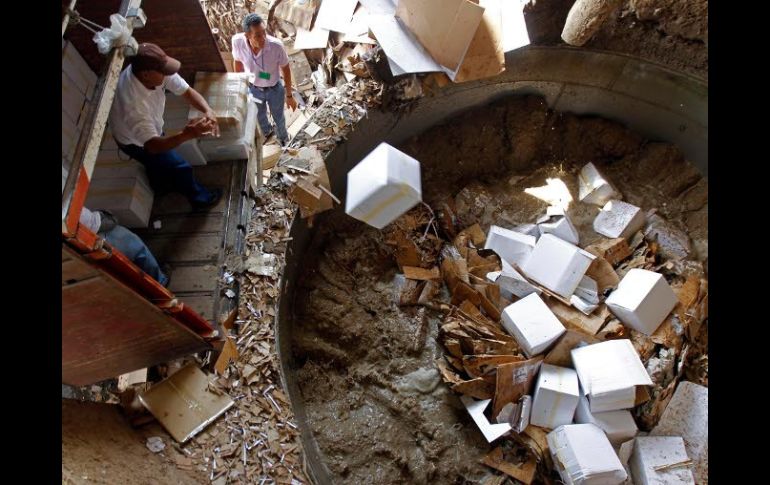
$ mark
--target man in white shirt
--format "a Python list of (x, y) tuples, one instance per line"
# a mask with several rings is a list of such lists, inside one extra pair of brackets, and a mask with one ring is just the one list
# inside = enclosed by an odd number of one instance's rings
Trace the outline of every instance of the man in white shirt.
[[(203, 208), (215, 205), (221, 197), (222, 189), (208, 190), (198, 183), (193, 174), (191, 165), (173, 149), (186, 141), (208, 134), (219, 132), (215, 114), (203, 97), (196, 91), (177, 73), (181, 65), (179, 61), (168, 56), (156, 44), (142, 43), (131, 63), (120, 75), (109, 119), (114, 138), (122, 151), (145, 166), (152, 187), (158, 193), (179, 192), (186, 196), (194, 208)], [(163, 115), (165, 107), (165, 90), (184, 97), (188, 103), (207, 116), (190, 121), (181, 133), (166, 137), (163, 131)]]
[(142, 270), (164, 286), (168, 286), (169, 278), (161, 269), (153, 255), (141, 238), (128, 229), (119, 225), (112, 215), (106, 211), (90, 211), (87, 207), (82, 207), (79, 222), (102, 238), (128, 258)]
[[(244, 32), (236, 34), (232, 37), (232, 52), (235, 72), (247, 72), (253, 75), (253, 79), (249, 84), (251, 94), (256, 99), (258, 110), (258, 121), (263, 135), (268, 139), (274, 133), (267, 116), (267, 111), (269, 107), (281, 145), (285, 145), (289, 140), (284, 114), (284, 101), (293, 110), (297, 108), (297, 104), (293, 97), (292, 79), (288, 56), (280, 39), (267, 35), (263, 19), (258, 14), (248, 14), (243, 21)], [(284, 84), (280, 79), (280, 73), (283, 74)]]

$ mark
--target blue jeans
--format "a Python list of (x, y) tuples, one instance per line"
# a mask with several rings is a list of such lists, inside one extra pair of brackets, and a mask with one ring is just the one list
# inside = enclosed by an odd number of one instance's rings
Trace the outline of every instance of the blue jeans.
[(102, 237), (112, 246), (116, 248), (147, 274), (151, 276), (164, 286), (168, 284), (169, 279), (161, 270), (156, 260), (141, 238), (123, 226), (118, 225), (104, 233), (98, 234)]
[(257, 105), (257, 114), (258, 122), (264, 136), (271, 131), (271, 126), (267, 116), (267, 111), (268, 107), (275, 123), (278, 139), (282, 142), (287, 142), (289, 138), (286, 126), (284, 114), (285, 90), (283, 84), (280, 80), (276, 85), (268, 88), (261, 88), (250, 85), (249, 88), (253, 97), (258, 100)]
[(146, 170), (151, 186), (155, 192), (161, 194), (171, 192), (178, 192), (186, 196), (191, 203), (208, 203), (215, 195), (196, 181), (190, 164), (179, 155), (175, 150), (154, 154), (149, 153), (142, 147), (135, 145), (119, 145), (120, 149), (132, 158), (143, 164)]

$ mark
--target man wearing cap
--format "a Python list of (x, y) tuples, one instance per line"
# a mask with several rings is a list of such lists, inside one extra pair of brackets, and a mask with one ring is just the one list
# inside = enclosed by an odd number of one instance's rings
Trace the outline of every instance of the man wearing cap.
[[(263, 134), (267, 140), (274, 133), (266, 114), (269, 106), (279, 141), (284, 146), (289, 139), (284, 116), (284, 101), (293, 111), (298, 106), (293, 97), (292, 79), (288, 56), (281, 41), (277, 38), (267, 35), (263, 19), (258, 14), (248, 14), (243, 21), (244, 32), (236, 34), (232, 37), (232, 51), (235, 72), (248, 72), (254, 76), (249, 85), (252, 96), (256, 99), (258, 110), (258, 121)], [(280, 79), (280, 73), (283, 74), (284, 84)]]
[[(186, 196), (194, 208), (205, 208), (215, 205), (221, 197), (222, 189), (207, 190), (194, 177), (191, 165), (173, 149), (187, 141), (204, 135), (218, 132), (215, 114), (203, 97), (196, 91), (177, 73), (181, 65), (179, 61), (170, 57), (156, 44), (142, 43), (131, 63), (120, 75), (109, 119), (114, 138), (122, 151), (145, 166), (151, 185), (156, 192), (179, 192)], [(163, 131), (165, 102), (165, 90), (184, 97), (186, 102), (207, 116), (190, 121), (181, 133), (166, 137)]]

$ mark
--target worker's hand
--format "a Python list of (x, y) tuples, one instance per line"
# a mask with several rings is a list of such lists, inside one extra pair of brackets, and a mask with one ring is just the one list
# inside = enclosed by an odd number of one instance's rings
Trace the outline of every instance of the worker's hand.
[(217, 116), (213, 110), (210, 110), (205, 113), (205, 117), (213, 122), (214, 128), (213, 136), (218, 137), (220, 136), (220, 130), (218, 124)]
[(200, 117), (189, 121), (183, 131), (194, 138), (198, 138), (202, 136), (213, 134), (215, 129), (216, 122), (204, 117)]
[(286, 103), (288, 107), (290, 107), (293, 111), (297, 109), (297, 103), (293, 96), (290, 94), (288, 94), (286, 99)]

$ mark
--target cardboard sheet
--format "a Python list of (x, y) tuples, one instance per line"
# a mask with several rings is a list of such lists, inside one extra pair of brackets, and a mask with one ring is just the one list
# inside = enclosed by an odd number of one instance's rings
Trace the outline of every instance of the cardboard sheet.
[(155, 385), (148, 391), (138, 396), (140, 401), (178, 442), (183, 443), (202, 430), (228, 409), (234, 405), (234, 401), (226, 394), (218, 394), (209, 390), (209, 379), (195, 364), (191, 363), (160, 383)]

